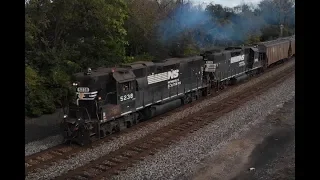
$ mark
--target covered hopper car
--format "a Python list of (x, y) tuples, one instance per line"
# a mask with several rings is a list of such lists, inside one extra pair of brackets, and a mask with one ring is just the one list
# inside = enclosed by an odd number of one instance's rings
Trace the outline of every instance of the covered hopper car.
[(282, 38), (271, 41), (263, 42), (259, 44), (258, 45), (259, 52), (261, 57), (261, 59), (265, 59), (265, 63), (264, 66), (267, 67), (280, 61), (283, 60), (290, 58), (291, 56), (295, 54), (295, 42), (294, 37), (289, 37), (291, 38)]

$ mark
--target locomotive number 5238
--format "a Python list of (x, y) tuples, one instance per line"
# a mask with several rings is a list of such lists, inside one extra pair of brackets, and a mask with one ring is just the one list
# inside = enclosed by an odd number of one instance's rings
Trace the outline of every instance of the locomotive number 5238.
[(120, 96), (120, 101), (125, 101), (133, 98), (133, 93), (131, 93), (126, 95)]

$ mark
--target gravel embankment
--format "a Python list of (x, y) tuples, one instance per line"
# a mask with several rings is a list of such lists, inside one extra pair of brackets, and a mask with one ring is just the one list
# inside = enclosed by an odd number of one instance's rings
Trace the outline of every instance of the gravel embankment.
[[(261, 143), (256, 146), (250, 155), (247, 163), (238, 174), (233, 177), (232, 180), (251, 179), (279, 179), (277, 180), (286, 179), (295, 179), (295, 98), (284, 104), (284, 105), (280, 110), (274, 113), (265, 119), (270, 123), (265, 123), (266, 125), (259, 129), (271, 129), (266, 126), (271, 124), (273, 131), (270, 131), (270, 135), (266, 136)], [(248, 171), (248, 167), (253, 167), (256, 169), (253, 171)]]
[(39, 141), (37, 141), (31, 142), (25, 145), (25, 156), (27, 156), (38, 152), (52, 147), (61, 144), (63, 141), (63, 137), (60, 135), (54, 135), (56, 136), (51, 136)]
[(38, 141), (59, 134), (59, 126), (63, 116), (63, 112), (61, 109), (57, 109), (55, 113), (42, 115), (41, 117), (35, 118), (25, 118), (25, 144), (27, 144), (34, 141)]
[(162, 127), (177, 120), (185, 117), (193, 113), (198, 111), (204, 107), (216, 102), (236, 92), (240, 91), (249, 86), (261, 81), (261, 80), (271, 76), (289, 66), (294, 65), (294, 62), (291, 62), (274, 71), (267, 74), (260, 78), (252, 80), (247, 83), (237, 87), (230, 91), (223, 93), (216, 97), (210, 98), (202, 102), (195, 107), (189, 108), (182, 111), (176, 113), (157, 122), (146, 125), (148, 126), (143, 127), (136, 131), (125, 134), (114, 140), (104, 144), (94, 149), (89, 150), (81, 153), (77, 156), (60, 162), (52, 166), (47, 169), (28, 175), (27, 179), (49, 179), (57, 176), (70, 170), (83, 165), (90, 161), (117, 149), (127, 144), (148, 134), (153, 132)]

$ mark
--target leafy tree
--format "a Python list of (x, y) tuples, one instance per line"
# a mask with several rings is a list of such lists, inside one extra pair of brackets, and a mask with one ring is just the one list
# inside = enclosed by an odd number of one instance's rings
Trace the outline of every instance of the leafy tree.
[[(28, 114), (35, 115), (40, 115), (49, 111), (49, 110), (44, 111), (43, 106), (48, 106), (51, 111), (52, 104), (59, 106), (63, 105), (61, 102), (68, 93), (69, 82), (71, 74), (87, 67), (94, 67), (117, 64), (123, 62), (125, 58), (126, 31), (124, 27), (124, 23), (127, 17), (127, 8), (126, 3), (122, 0), (70, 0), (66, 1), (56, 0), (29, 0), (25, 6), (26, 28), (25, 55), (28, 60), (26, 71), (32, 78), (26, 78), (26, 82), (30, 87), (30, 91), (27, 96), (26, 105)], [(37, 85), (38, 86), (32, 86), (28, 84), (35, 84), (31, 81), (34, 77)], [(41, 96), (41, 92), (45, 92), (46, 96)], [(40, 89), (32, 87), (42, 87)]]
[(200, 6), (196, 6), (189, 1), (183, 0), (57, 0), (27, 0), (25, 4), (25, 58), (26, 90), (25, 113), (29, 116), (39, 116), (44, 113), (53, 113), (56, 107), (61, 107), (66, 99), (70, 99), (74, 94), (70, 88), (71, 75), (75, 72), (81, 71), (89, 67), (109, 66), (136, 61), (155, 61), (170, 57), (179, 57), (197, 55), (200, 49), (212, 48), (222, 46), (249, 44), (254, 44), (258, 42), (278, 38), (280, 34), (280, 24), (284, 25), (283, 36), (289, 36), (295, 33), (295, 0), (262, 0), (256, 8), (252, 4), (243, 3), (234, 7), (225, 7), (219, 4), (211, 3), (204, 8)]

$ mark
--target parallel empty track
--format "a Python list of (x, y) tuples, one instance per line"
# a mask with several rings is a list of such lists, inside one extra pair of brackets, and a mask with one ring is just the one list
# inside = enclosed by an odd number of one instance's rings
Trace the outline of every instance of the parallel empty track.
[(208, 106), (200, 111), (186, 118), (178, 120), (173, 123), (163, 127), (158, 130), (119, 149), (101, 157), (83, 166), (70, 171), (55, 179), (107, 179), (114, 175), (118, 174), (134, 164), (142, 160), (147, 156), (155, 154), (159, 149), (164, 148), (173, 143), (179, 141), (179, 139), (187, 134), (198, 130), (220, 117), (226, 113), (231, 111), (272, 87), (282, 82), (294, 73), (294, 66), (279, 73), (275, 76), (270, 77), (254, 85), (250, 88), (234, 94), (218, 102)]

